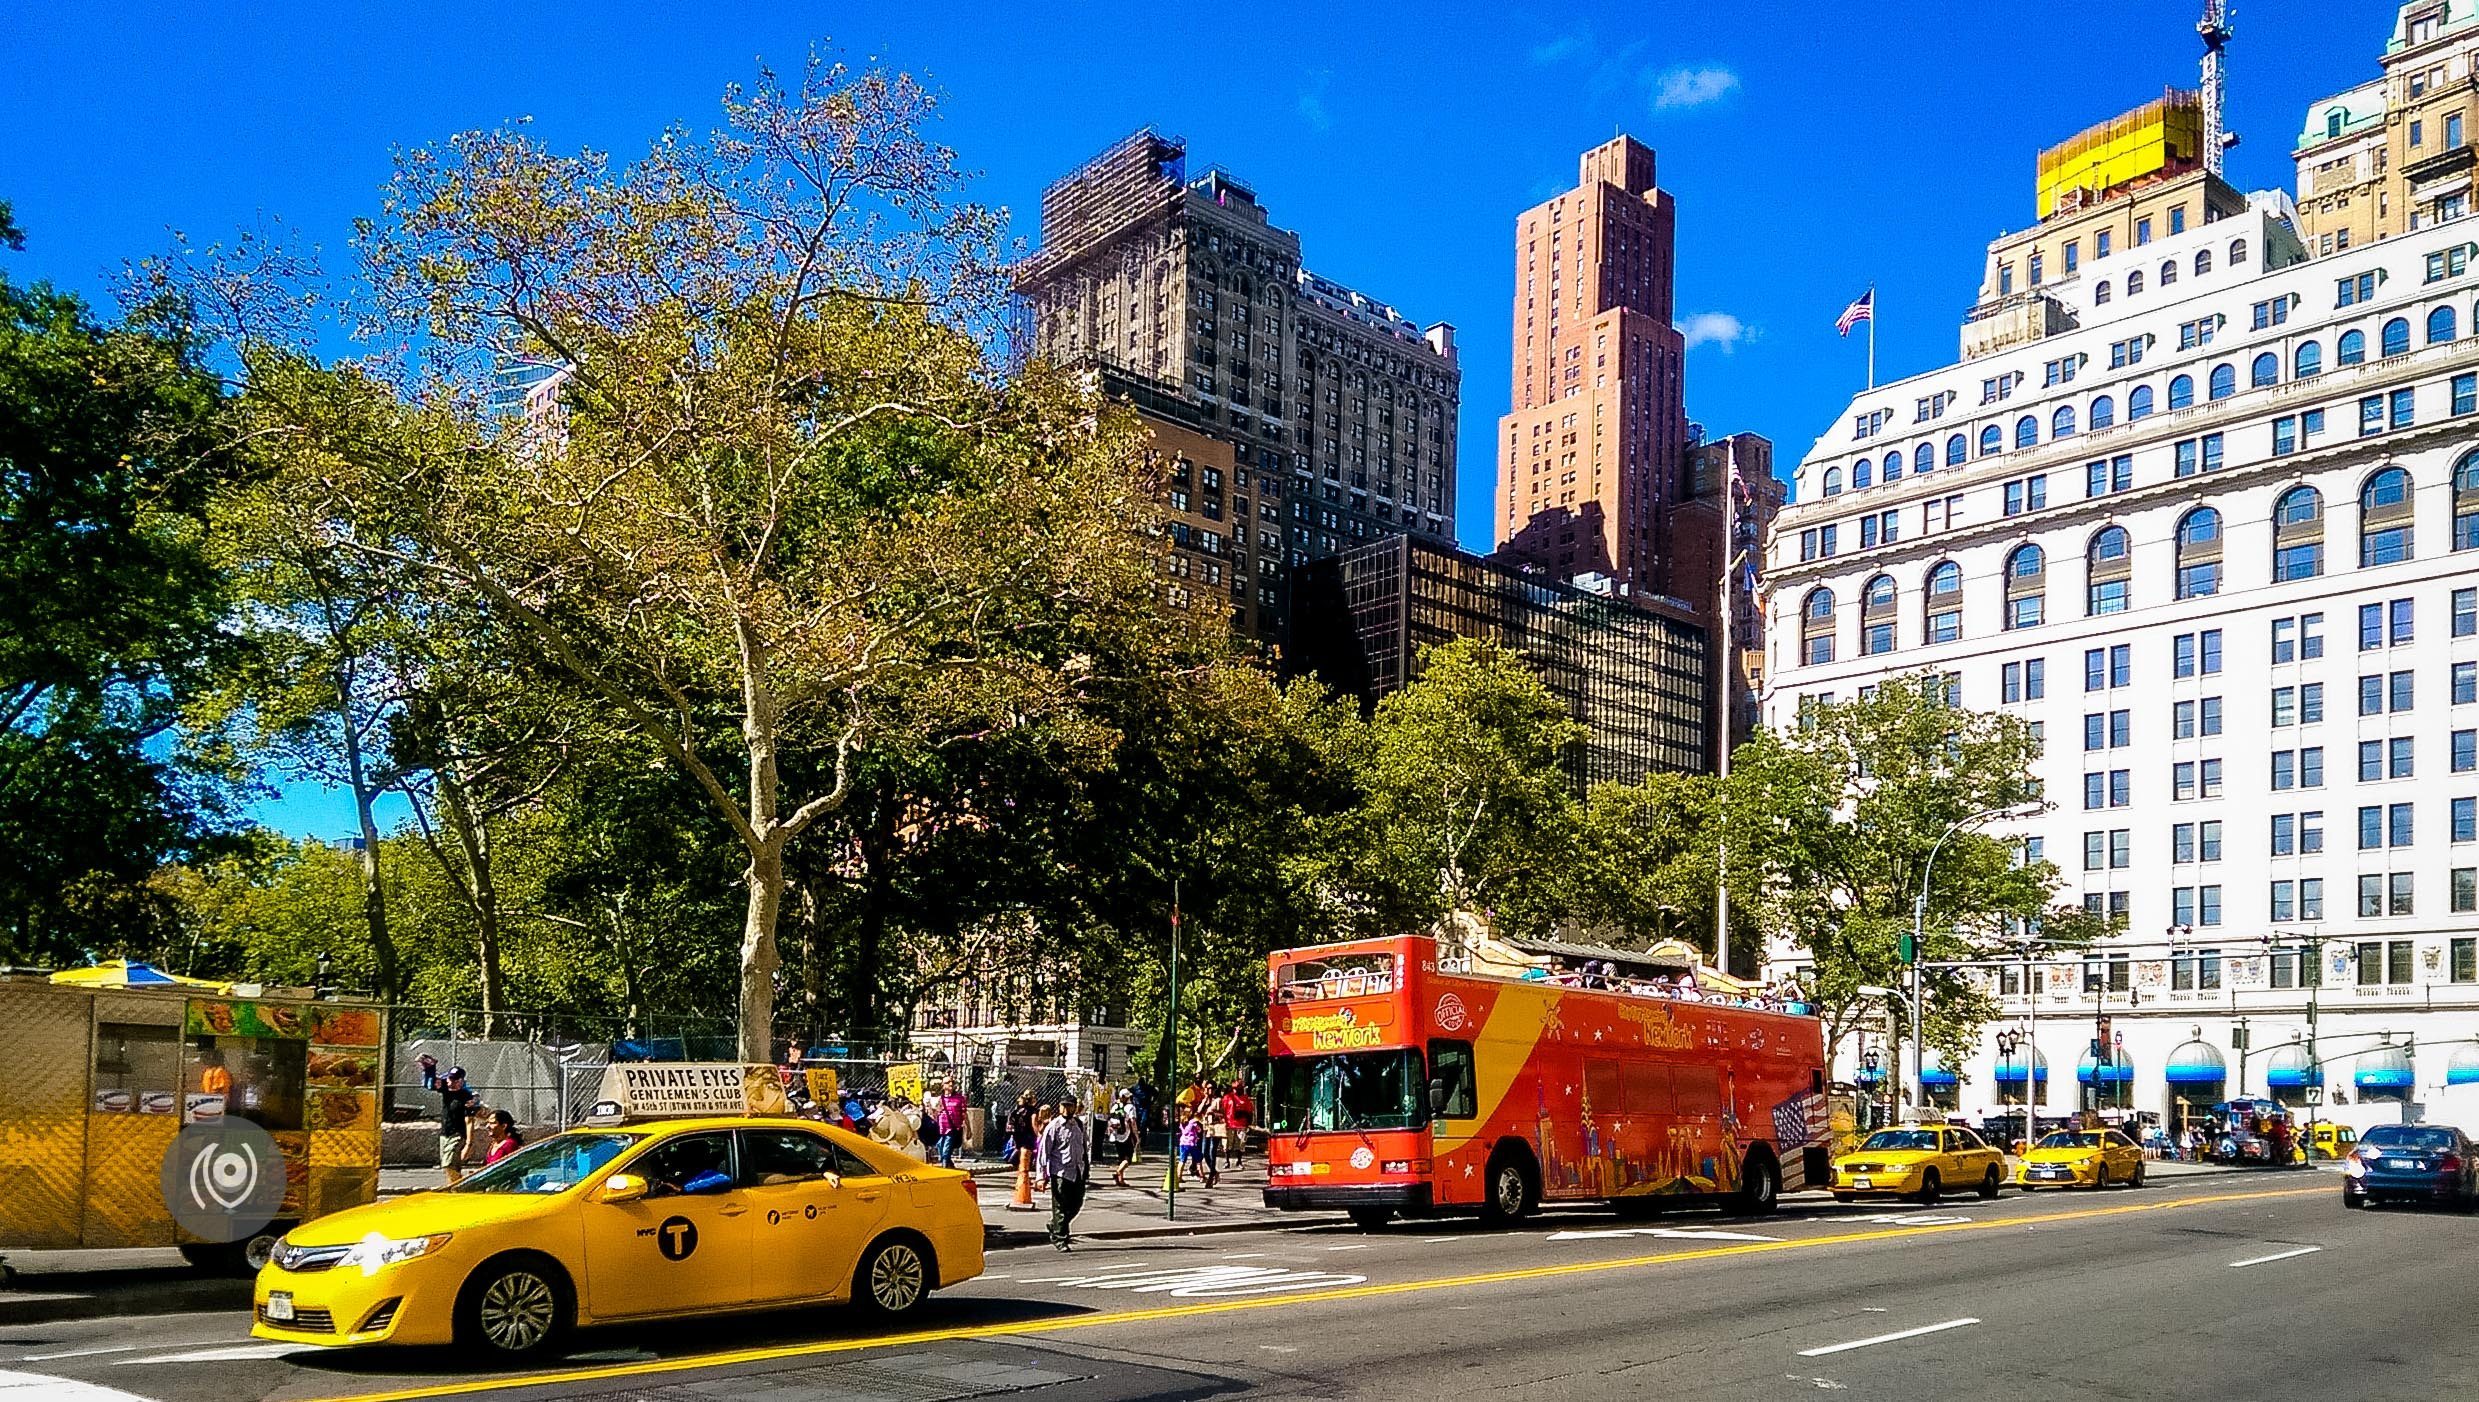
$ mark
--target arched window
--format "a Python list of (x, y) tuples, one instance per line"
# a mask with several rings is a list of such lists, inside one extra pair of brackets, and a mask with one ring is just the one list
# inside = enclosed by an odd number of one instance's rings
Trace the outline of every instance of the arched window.
[[(1925, 473), (1933, 470), (1936, 464), (1936, 453), (1934, 445), (1924, 441), (1915, 448), (1913, 456), (1912, 469), (1915, 473)], [(1961, 440), (1960, 434), (1953, 439), (1958, 451)]]
[(2301, 485), (2284, 492), (2276, 501), (2273, 514), (2274, 564), (2273, 576), (2276, 583), (2319, 577), (2323, 571), (2323, 514), (2320, 494), (2312, 487)]
[(2453, 550), (2458, 551), (2479, 549), (2479, 450), (2464, 456), (2455, 468), (2452, 479), (2452, 498)]
[(2250, 382), (2252, 387), (2268, 387), (2277, 384), (2279, 373), (2279, 359), (2274, 353), (2264, 352), (2255, 357), (2251, 365)]
[(2428, 315), (2425, 325), (2425, 340), (2429, 345), (2454, 340), (2457, 334), (2457, 320), (2454, 308), (2448, 305), (2435, 307)]
[(2320, 343), (2306, 340), (2297, 347), (2293, 356), (2293, 377), (2299, 379), (2310, 378), (2320, 373), (2323, 367)]
[(2105, 279), (2096, 284), (2093, 298), (2095, 305), (2105, 305), (2111, 301), (2112, 292), (2110, 282)]
[(1883, 461), (1882, 481), (1889, 482), (1897, 480), (1902, 476), (1903, 457), (1899, 449), (1887, 451)]
[(2090, 405), (2087, 422), (2090, 429), (2097, 430), (2112, 426), (2115, 421), (2115, 405), (2111, 396), (2102, 395), (2095, 398)]
[(2126, 275), (2125, 284), (2126, 293), (2131, 296), (2141, 294), (2144, 289), (2144, 274), (2140, 269), (2131, 271)]
[(2343, 333), (2337, 342), (2336, 364), (2342, 366), (2362, 364), (2365, 358), (2365, 338), (2363, 332), (2353, 329)]
[(2386, 321), (2381, 330), (2380, 350), (2382, 356), (2389, 357), (2406, 353), (2410, 347), (2410, 328), (2407, 319), (2398, 317)]
[(2100, 616), (2126, 612), (2130, 605), (2131, 545), (2129, 534), (2123, 527), (2112, 525), (2094, 533), (2087, 547), (2087, 615)]
[(2128, 418), (2130, 422), (2146, 417), (2154, 411), (2154, 393), (2150, 386), (2136, 386), (2128, 392)]
[(2172, 410), (2188, 407), (2192, 404), (2194, 388), (2191, 376), (2180, 374), (2169, 382), (2167, 401), (2167, 407)]
[(2415, 558), (2410, 475), (2400, 467), (2386, 467), (2373, 474), (2361, 489), (2360, 506), (2362, 512), (2360, 563), (2362, 568), (2405, 562)]
[(2175, 596), (2181, 600), (2218, 594), (2222, 568), (2222, 532), (2219, 514), (2212, 507), (2196, 507), (2182, 517), (2176, 531), (2176, 575)]
[(2236, 385), (2236, 372), (2234, 366), (2226, 363), (2213, 367), (2208, 375), (2207, 388), (2208, 398), (2214, 401), (2234, 395)]
[(1843, 490), (1843, 470), (1837, 466), (1828, 466), (1824, 472), (1822, 482), (1822, 496), (1829, 497), (1839, 495)]
[(2018, 448), (2030, 447), (2038, 442), (2038, 424), (2035, 416), (2025, 415), (2018, 419), (2014, 429), (2014, 445)]
[(1955, 433), (1946, 441), (1945, 458), (1946, 466), (1962, 465), (1967, 460), (1967, 442), (1965, 434)]
[(1994, 424), (1984, 427), (1979, 436), (1978, 445), (1978, 452), (1981, 457), (1999, 452), (2003, 445), (2002, 431)]
[(1896, 585), (1890, 575), (1879, 575), (1868, 581), (1863, 593), (1861, 627), (1861, 654), (1871, 656), (1891, 652), (1896, 645), (1897, 603)]
[(1874, 465), (1871, 459), (1864, 457), (1853, 464), (1849, 483), (1851, 490), (1857, 490), (1872, 486), (1874, 479)]
[(2007, 556), (2005, 564), (2005, 629), (2012, 630), (2036, 627), (2044, 621), (2045, 577), (2045, 559), (2039, 546), (2027, 543), (2018, 547)]
[(2158, 284), (2164, 288), (2174, 283), (2178, 276), (2178, 264), (2173, 260), (2162, 262), (2158, 271)]
[(1834, 597), (1828, 588), (1816, 588), (1807, 595), (1802, 609), (1802, 660), (1807, 666), (1832, 662), (1834, 656)]
[(2248, 247), (2245, 238), (2233, 239), (2229, 246), (2227, 262), (2234, 267), (2245, 263), (2248, 255)]
[(2053, 412), (2050, 431), (2052, 439), (2070, 436), (2076, 432), (2076, 414), (2072, 405), (2061, 405)]
[(2197, 250), (2194, 256), (2193, 265), (2194, 275), (2201, 276), (2209, 273), (2212, 268), (2212, 259), (2211, 250), (2207, 248)]
[(1946, 560), (1931, 568), (1927, 576), (1924, 603), (1924, 641), (1933, 644), (1953, 641), (1961, 637), (1962, 573), (1959, 564)]

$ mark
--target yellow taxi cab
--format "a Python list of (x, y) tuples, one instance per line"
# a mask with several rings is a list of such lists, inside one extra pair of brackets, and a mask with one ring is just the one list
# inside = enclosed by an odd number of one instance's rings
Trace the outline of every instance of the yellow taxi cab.
[(1967, 1127), (1938, 1124), (1910, 1124), (1877, 1130), (1834, 1161), (1831, 1190), (1838, 1201), (1848, 1202), (1861, 1195), (1913, 1196), (1924, 1202), (1935, 1202), (1947, 1190), (1975, 1189), (1982, 1198), (1997, 1197), (2003, 1177), (2003, 1155)]
[(2044, 1136), (2024, 1157), (2016, 1173), (2016, 1183), (2023, 1188), (2089, 1186), (2098, 1190), (2116, 1183), (2138, 1188), (2143, 1184), (2145, 1160), (2140, 1146), (2116, 1129), (2063, 1129)]
[(2293, 1162), (2305, 1162), (2310, 1160), (2333, 1161), (2347, 1157), (2356, 1145), (2358, 1135), (2354, 1128), (2344, 1124), (2320, 1120), (2307, 1128), (2302, 1137), (2305, 1141), (2300, 1150), (2293, 1153)]
[(548, 1137), (449, 1187), (334, 1213), (291, 1229), (255, 1281), (253, 1335), (290, 1343), (325, 1345), (470, 1343), (510, 1357), (539, 1354), (576, 1326), (852, 1300), (885, 1317), (912, 1312), (931, 1290), (970, 1279), (983, 1271), (983, 1224), (969, 1174), (926, 1165), (850, 1132), (800, 1120), (730, 1116), (575, 1130)]

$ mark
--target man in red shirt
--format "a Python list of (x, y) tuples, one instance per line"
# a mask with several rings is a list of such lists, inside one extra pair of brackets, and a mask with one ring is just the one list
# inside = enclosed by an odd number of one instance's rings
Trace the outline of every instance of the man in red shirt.
[(1231, 1162), (1235, 1165), (1243, 1161), (1256, 1106), (1246, 1093), (1242, 1082), (1235, 1079), (1229, 1085), (1221, 1099), (1222, 1116), (1225, 1124)]

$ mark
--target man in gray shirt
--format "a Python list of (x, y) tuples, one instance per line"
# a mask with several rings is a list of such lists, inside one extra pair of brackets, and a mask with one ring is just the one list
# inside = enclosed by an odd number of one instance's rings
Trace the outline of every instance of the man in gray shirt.
[(1089, 1179), (1090, 1131), (1080, 1115), (1077, 1099), (1071, 1094), (1060, 1099), (1057, 1114), (1043, 1130), (1039, 1140), (1038, 1171), (1053, 1203), (1048, 1233), (1055, 1251), (1070, 1251), (1070, 1224), (1081, 1206)]

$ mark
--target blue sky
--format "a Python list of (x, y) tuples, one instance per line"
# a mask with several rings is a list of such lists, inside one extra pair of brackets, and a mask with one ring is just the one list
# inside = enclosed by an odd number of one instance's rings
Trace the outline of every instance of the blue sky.
[[(1712, 432), (1763, 432), (1792, 464), (1862, 381), (1864, 346), (1834, 335), (1834, 317), (1865, 286), (1878, 287), (1881, 379), (1948, 363), (1991, 236), (2030, 223), (2036, 149), (2196, 76), (2195, 5), (2168, 0), (2009, 11), (1951, 4), (1775, 7), (1282, 4), (1244, 5), (448, 5), (358, 13), (353, 7), (23, 5), (0, 17), (0, 188), (31, 240), (10, 271), (102, 294), (121, 259), (162, 249), (176, 228), (204, 241), (276, 217), (333, 246), (372, 205), (392, 149), (527, 115), (544, 141), (633, 153), (667, 123), (710, 124), (722, 86), (828, 38), (854, 60), (876, 55), (927, 77), (948, 94), (941, 136), (982, 173), (981, 198), (1010, 207), (1029, 242), (1041, 186), (1140, 124), (1186, 137), (1192, 168), (1221, 164), (1253, 183), (1275, 220), (1299, 232), (1309, 264), (1426, 322), (1457, 324), (1464, 367), (1459, 518), (1466, 544), (1488, 549), (1492, 429), (1507, 400), (1512, 218), (1573, 179), (1577, 153), (1622, 128), (1652, 145), (1680, 209), (1678, 312), (1691, 334), (1688, 408)], [(2288, 151), (2310, 100), (2370, 78), (2396, 6), (2355, 0), (2317, 7), (2245, 7), (2231, 65), (2232, 178), (2244, 188), (2293, 187)], [(298, 793), (265, 810), (278, 825), (331, 837), (349, 828), (348, 806)]]

